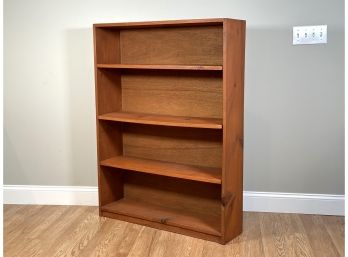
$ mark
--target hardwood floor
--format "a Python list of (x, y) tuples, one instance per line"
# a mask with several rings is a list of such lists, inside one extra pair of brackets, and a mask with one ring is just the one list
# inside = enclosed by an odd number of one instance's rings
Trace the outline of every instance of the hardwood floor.
[(245, 257), (282, 256), (286, 257), (299, 256), (327, 257), (344, 256), (344, 217), (312, 215), (264, 213), (244, 212), (244, 229), (242, 235), (224, 246), (215, 243), (116, 220), (98, 217), (98, 207), (70, 206), (8, 205), (4, 205), (4, 251), (6, 257), (21, 256), (41, 256), (45, 257), (56, 256), (124, 256), (141, 257), (145, 256), (186, 257), (217, 257), (238, 256)]

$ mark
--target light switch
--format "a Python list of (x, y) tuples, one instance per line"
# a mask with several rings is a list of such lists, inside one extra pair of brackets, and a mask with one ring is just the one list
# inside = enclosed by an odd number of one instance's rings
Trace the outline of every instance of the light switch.
[(316, 26), (299, 26), (293, 27), (293, 45), (308, 44), (323, 44), (327, 43), (327, 25), (320, 25)]

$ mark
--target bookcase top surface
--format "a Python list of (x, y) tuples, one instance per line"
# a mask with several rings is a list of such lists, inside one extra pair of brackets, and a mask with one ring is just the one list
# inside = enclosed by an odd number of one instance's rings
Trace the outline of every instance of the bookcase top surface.
[(101, 23), (93, 24), (94, 27), (102, 28), (103, 27), (128, 28), (151, 27), (159, 27), (182, 26), (191, 26), (214, 25), (222, 25), (224, 21), (245, 21), (243, 20), (234, 19), (228, 18), (210, 18), (208, 19), (195, 19), (175, 20), (153, 21), (130, 22), (114, 23)]

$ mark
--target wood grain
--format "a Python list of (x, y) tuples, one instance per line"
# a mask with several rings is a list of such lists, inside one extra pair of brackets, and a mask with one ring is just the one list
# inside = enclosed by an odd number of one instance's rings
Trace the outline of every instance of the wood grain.
[(137, 71), (123, 71), (121, 76), (122, 92), (122, 111), (129, 112), (190, 117), (213, 118), (222, 119), (222, 73), (209, 71), (202, 72), (184, 71), (161, 71), (161, 72), (149, 70)]
[(105, 221), (105, 218), (100, 218), (96, 215), (97, 211), (93, 212), (95, 213), (90, 213), (86, 218), (83, 223), (80, 223), (78, 227), (68, 237), (65, 244), (60, 245), (52, 256), (56, 257), (65, 256), (78, 256), (80, 253), (88, 244), (94, 237)]
[(220, 185), (207, 183), (203, 183), (195, 181), (178, 179), (174, 178), (147, 174), (122, 171), (124, 186), (124, 197), (155, 205), (160, 205), (166, 208), (174, 208), (179, 209), (183, 212), (193, 212), (210, 217), (214, 216), (217, 220), (221, 214), (220, 206), (221, 202), (219, 195), (221, 187)]
[(134, 157), (164, 161), (197, 166), (203, 166), (208, 167), (221, 168), (221, 154), (222, 150), (221, 131), (217, 130), (167, 127), (149, 126), (124, 126), (123, 141), (123, 155), (131, 157)]
[(111, 256), (126, 257), (134, 244), (136, 241), (139, 235), (142, 228), (139, 226), (135, 224), (127, 224), (127, 226), (124, 232), (124, 236), (122, 237), (118, 236), (121, 238), (119, 244), (114, 245), (110, 245), (110, 249), (107, 253), (106, 256)]
[(119, 63), (120, 61), (120, 54), (119, 50), (120, 46), (120, 33), (118, 30), (101, 28), (94, 27), (94, 35), (95, 57), (95, 63), (102, 63), (106, 64)]
[(141, 230), (140, 226), (136, 226), (132, 224), (123, 222), (122, 221), (116, 222), (110, 219), (106, 219), (105, 221), (95, 235), (92, 240), (90, 240), (88, 244), (81, 250), (80, 255), (83, 256), (96, 256), (101, 257), (108, 256), (112, 255), (111, 247), (116, 247), (120, 245), (124, 238), (119, 236), (122, 234), (126, 234), (131, 237), (136, 237), (136, 234)]
[(157, 234), (157, 230), (147, 227), (142, 227), (142, 228), (134, 244), (129, 252), (127, 256), (130, 257), (147, 256), (151, 256), (153, 248), (152, 247), (153, 244)]
[[(134, 216), (118, 214), (121, 212), (103, 212), (103, 215), (157, 228), (161, 228), (170, 231), (198, 237), (199, 238), (211, 240), (219, 242), (219, 236), (211, 235), (203, 231), (200, 232), (196, 230), (203, 227), (199, 220), (203, 221), (203, 225), (207, 223), (214, 227), (215, 231), (220, 231), (219, 217), (221, 216), (219, 193), (220, 195), (220, 185), (212, 184), (206, 184), (194, 181), (177, 179), (152, 175), (122, 171), (124, 184), (124, 199), (130, 199), (141, 205), (143, 203), (146, 208), (144, 212), (147, 218), (137, 216), (137, 213), (142, 213), (141, 210), (131, 212)], [(193, 224), (190, 226), (196, 226), (197, 229), (188, 229), (188, 224)], [(174, 213), (174, 217), (170, 216)]]
[[(14, 237), (13, 234), (4, 234), (11, 240), (7, 240), (5, 244), (5, 256), (30, 256), (53, 256), (56, 250), (50, 251), (63, 242), (64, 242), (65, 234), (72, 231), (81, 224), (81, 219), (83, 220), (91, 214), (91, 209), (94, 212), (93, 217), (97, 216), (96, 208), (84, 207), (48, 206), (44, 207), (40, 205), (41, 209), (40, 215), (38, 214), (31, 216), (26, 216), (26, 213), (23, 213), (24, 221), (21, 225), (21, 229), (15, 229), (20, 234)], [(25, 206), (25, 210), (30, 213), (34, 207), (32, 206)], [(57, 213), (62, 213), (59, 219), (51, 218), (56, 217)], [(38, 226), (41, 222), (45, 222), (46, 226)], [(36, 233), (31, 233), (37, 226)], [(50, 228), (55, 229), (54, 232)], [(64, 221), (63, 223), (59, 221)]]
[(99, 196), (100, 204), (101, 206), (112, 202), (121, 199), (124, 195), (122, 176), (122, 174), (113, 171), (115, 170), (109, 167), (101, 166), (99, 168), (99, 181), (100, 185), (102, 185), (99, 189)]
[[(96, 65), (98, 62), (107, 63), (118, 63), (120, 60), (120, 56), (119, 47), (120, 49), (119, 31), (109, 30), (94, 27), (94, 55), (95, 77), (95, 91), (96, 113), (97, 151), (97, 155), (98, 161), (122, 153), (122, 139), (120, 131), (111, 127), (106, 124), (99, 121), (98, 119), (98, 115), (116, 111), (120, 111), (122, 106), (121, 81), (120, 73), (116, 71), (111, 72), (97, 69)], [(109, 177), (105, 170), (98, 166), (98, 188), (99, 206), (119, 198), (122, 196), (122, 190), (119, 179), (115, 176)], [(115, 189), (113, 186), (119, 186)]]
[(115, 71), (96, 69), (96, 104), (97, 110), (96, 114), (99, 115), (112, 112), (119, 111), (122, 109), (122, 103), (121, 80), (121, 75), (119, 71)]
[[(11, 219), (7, 221), (5, 219), (4, 224), (4, 230), (6, 231), (6, 235), (10, 237), (10, 240), (7, 240), (4, 245), (6, 247), (10, 247), (10, 249), (12, 245), (17, 245), (18, 243), (18, 238), (19, 238), (24, 234), (31, 230), (26, 229), (31, 223), (36, 221), (36, 219), (40, 219), (40, 217), (43, 218), (38, 214), (43, 212), (43, 206), (34, 206), (28, 210), (27, 208), (22, 208), (14, 215), (8, 214), (6, 215), (11, 215)], [(18, 244), (23, 243), (22, 241)], [(25, 213), (26, 215), (23, 214)]]
[[(210, 256), (228, 257), (237, 256), (249, 257), (302, 256), (344, 256), (344, 245), (340, 243), (333, 243), (334, 240), (344, 242), (344, 217), (311, 215), (260, 213), (244, 213), (243, 234), (224, 246), (211, 242), (156, 229), (107, 218), (98, 218), (98, 207), (67, 206), (5, 205), (4, 223), (15, 225), (4, 227), (4, 255), (21, 257), (36, 256), (97, 256), (101, 257), (116, 256), (150, 256), (154, 257), (165, 256), (195, 257)], [(285, 250), (271, 250), (283, 245)]]
[(243, 142), (244, 138), (243, 133), (244, 129), (244, 72), (245, 38), (245, 21), (224, 20), (224, 39), (223, 43), (224, 55), (223, 64), (224, 68), (223, 77), (223, 141), (222, 164), (222, 198), (230, 198), (230, 204), (222, 207), (222, 219), (223, 241), (228, 242), (242, 232), (242, 227), (243, 217), (242, 213), (243, 207)]
[(145, 27), (149, 28), (154, 27), (167, 27), (188, 26), (193, 26), (214, 25), (222, 25), (223, 20), (230, 20), (226, 18), (211, 18), (209, 19), (197, 19), (177, 20), (155, 21), (130, 22), (114, 23), (104, 23), (94, 24), (94, 27), (101, 28), (126, 28), (130, 29), (131, 28), (138, 28)]
[(176, 226), (172, 226), (151, 221), (149, 221), (145, 219), (141, 219), (134, 216), (127, 216), (109, 212), (104, 212), (102, 213), (104, 217), (108, 217), (114, 219), (122, 220), (123, 221), (150, 227), (153, 228), (166, 231), (175, 233), (188, 236), (194, 237), (215, 242), (220, 242), (220, 237), (222, 236), (216, 236), (187, 229), (184, 229), (180, 227)]
[(217, 223), (216, 217), (210, 217), (207, 215), (202, 215), (202, 214), (189, 211), (185, 212), (174, 207), (168, 207), (166, 208), (162, 206), (154, 204), (151, 204), (137, 200), (123, 198), (122, 200), (116, 201), (112, 203), (102, 206), (102, 211), (107, 212), (119, 214), (127, 216), (133, 216), (137, 218), (156, 222), (172, 226), (180, 227), (186, 229), (213, 235), (219, 236), (222, 234), (217, 230), (220, 225), (218, 221)]
[(97, 64), (98, 69), (99, 68), (110, 69), (144, 69), (165, 70), (214, 70), (222, 70), (222, 66), (220, 65), (172, 65), (166, 64), (168, 65), (160, 64)]
[(264, 252), (264, 248), (262, 242), (263, 237), (261, 233), (260, 222), (260, 214), (256, 213), (244, 212), (243, 223), (243, 233), (239, 236), (227, 244), (225, 248), (224, 247), (224, 252), (223, 256), (232, 256), (230, 257), (237, 256), (249, 257), (260, 256), (265, 256)]
[(203, 118), (187, 117), (167, 115), (155, 115), (139, 113), (119, 112), (114, 112), (101, 115), (97, 116), (101, 120), (106, 120), (123, 122), (141, 124), (157, 125), (168, 126), (182, 127), (205, 128), (218, 129), (222, 129), (222, 120), (213, 118)]
[(266, 255), (273, 256), (305, 256), (307, 257), (316, 256), (308, 246), (310, 243), (302, 223), (298, 215), (282, 214), (268, 214), (264, 213), (260, 215), (260, 219), (261, 231), (264, 236), (263, 241), (264, 251)]
[[(110, 158), (122, 154), (122, 134), (121, 129), (112, 125), (102, 121), (97, 122), (98, 140), (98, 163), (102, 160)], [(110, 168), (106, 167), (98, 166), (98, 190), (99, 202), (100, 206), (111, 202), (121, 198), (123, 195), (122, 181), (119, 174), (114, 174)]]
[(342, 217), (332, 216), (321, 216), (322, 222), (325, 226), (327, 231), (331, 238), (336, 248), (341, 256), (344, 256), (344, 240), (345, 236), (344, 229), (344, 221)]
[(222, 65), (222, 26), (212, 25), (214, 26), (180, 27), (165, 28), (125, 29), (120, 31), (120, 38), (121, 60), (121, 64), (147, 64), (184, 65)]
[(315, 257), (321, 257), (328, 256), (332, 257), (341, 256), (330, 236), (327, 230), (323, 221), (322, 217), (318, 215), (300, 215), (300, 217), (306, 232), (308, 234), (309, 242), (313, 251)]
[(172, 177), (204, 182), (217, 184), (221, 184), (221, 169), (216, 168), (198, 167), (199, 166), (183, 165), (174, 163), (138, 158), (122, 156), (117, 156), (112, 158), (101, 161), (100, 165), (104, 166), (111, 167), (150, 174)]

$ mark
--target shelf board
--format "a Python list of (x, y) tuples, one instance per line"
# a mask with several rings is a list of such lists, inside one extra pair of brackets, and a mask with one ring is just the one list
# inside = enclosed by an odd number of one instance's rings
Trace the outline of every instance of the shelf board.
[(228, 21), (233, 19), (227, 18), (212, 18), (208, 19), (198, 19), (180, 20), (176, 20), (156, 21), (134, 22), (111, 23), (104, 23), (94, 24), (95, 27), (99, 28), (116, 28), (120, 29), (125, 28), (125, 29), (134, 28), (142, 28), (165, 27), (171, 27), (192, 26), (215, 25), (222, 25), (224, 21)]
[(149, 65), (143, 64), (144, 65), (138, 64), (97, 64), (97, 68), (119, 69), (154, 69), (175, 70), (223, 70), (222, 65), (157, 65), (147, 64)]
[(121, 156), (117, 156), (112, 158), (101, 161), (99, 165), (110, 167), (124, 169), (144, 173), (160, 175), (164, 176), (184, 179), (217, 184), (221, 184), (221, 169), (217, 168), (203, 167), (188, 165), (174, 163), (154, 160), (131, 157)]
[(201, 118), (191, 117), (175, 116), (165, 115), (143, 114), (139, 113), (117, 112), (112, 112), (114, 113), (109, 113), (97, 116), (100, 120), (104, 120), (124, 122), (131, 123), (143, 124), (158, 125), (169, 126), (184, 127), (201, 128), (218, 129), (222, 129), (222, 119), (212, 118)]
[(123, 199), (116, 201), (106, 205), (102, 206), (101, 209), (104, 212), (114, 213), (142, 219), (182, 228), (192, 230), (211, 235), (222, 236), (219, 230), (220, 224), (220, 219), (214, 216), (207, 216), (209, 215), (186, 210), (182, 210), (173, 208), (160, 206), (134, 199), (124, 198)]

